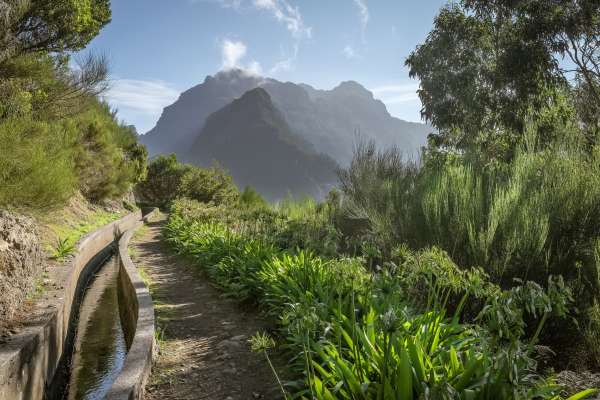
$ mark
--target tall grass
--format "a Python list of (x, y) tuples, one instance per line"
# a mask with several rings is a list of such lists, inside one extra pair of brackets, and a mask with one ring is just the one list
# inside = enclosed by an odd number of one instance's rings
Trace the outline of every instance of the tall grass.
[(578, 337), (592, 325), (597, 326), (587, 309), (598, 303), (600, 293), (599, 264), (597, 245), (600, 235), (600, 147), (590, 152), (581, 151), (574, 146), (555, 145), (540, 150), (532, 146), (520, 148), (511, 164), (483, 163), (466, 156), (448, 155), (441, 160), (431, 159), (419, 170), (403, 163), (393, 151), (378, 152), (371, 146), (358, 147), (354, 163), (341, 174), (345, 215), (363, 215), (369, 220), (370, 232), (389, 248), (398, 243), (406, 243), (416, 249), (438, 246), (448, 252), (451, 258), (464, 268), (483, 267), (493, 281), (505, 287), (515, 286), (515, 279), (532, 280), (546, 286), (549, 275), (561, 275), (572, 289), (581, 312), (578, 319), (584, 331), (577, 331), (572, 323), (558, 330)]

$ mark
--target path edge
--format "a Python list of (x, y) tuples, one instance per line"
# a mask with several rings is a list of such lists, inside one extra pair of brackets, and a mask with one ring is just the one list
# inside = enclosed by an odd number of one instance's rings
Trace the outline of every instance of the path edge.
[(132, 327), (131, 332), (135, 332), (133, 337), (129, 339), (131, 344), (122, 369), (105, 398), (113, 400), (133, 400), (144, 399), (145, 387), (151, 372), (152, 362), (156, 344), (154, 334), (155, 330), (154, 309), (150, 292), (130, 257), (128, 247), (131, 239), (136, 230), (156, 217), (159, 212), (156, 208), (144, 215), (144, 217), (122, 235), (119, 241), (118, 248), (120, 266), (119, 277), (120, 292), (123, 296), (120, 302), (122, 324)]

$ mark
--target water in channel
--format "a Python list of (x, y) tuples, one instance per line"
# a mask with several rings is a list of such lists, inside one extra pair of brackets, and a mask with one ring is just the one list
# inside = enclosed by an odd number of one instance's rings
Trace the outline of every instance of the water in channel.
[(113, 256), (103, 265), (86, 290), (81, 306), (71, 365), (71, 369), (67, 392), (64, 398), (70, 400), (90, 400), (103, 399), (106, 395), (123, 366), (127, 351), (126, 342), (119, 313), (118, 284), (119, 263), (117, 257)]

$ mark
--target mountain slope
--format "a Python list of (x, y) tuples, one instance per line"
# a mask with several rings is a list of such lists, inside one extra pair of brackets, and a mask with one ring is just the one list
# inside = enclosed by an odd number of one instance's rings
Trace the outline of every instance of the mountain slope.
[(332, 90), (318, 90), (304, 84), (284, 83), (276, 80), (249, 75), (241, 70), (232, 69), (220, 72), (213, 77), (207, 77), (203, 83), (183, 93), (175, 103), (165, 109), (155, 128), (140, 139), (148, 148), (150, 155), (174, 152), (181, 155), (199, 136), (208, 116), (248, 91), (257, 87), (262, 87), (270, 94), (273, 103), (282, 113), (284, 118), (294, 132), (312, 144), (316, 151), (329, 155), (342, 165), (347, 165), (352, 158), (352, 150), (358, 136), (368, 140), (373, 140), (380, 147), (396, 146), (409, 155), (415, 155), (424, 144), (431, 128), (424, 124), (407, 122), (391, 116), (382, 102), (374, 98), (372, 93), (356, 82), (344, 82)]
[(342, 83), (331, 91), (318, 90), (303, 84), (282, 83), (274, 80), (267, 80), (262, 85), (272, 97), (275, 104), (282, 111), (293, 130), (313, 144), (318, 151), (329, 155), (342, 165), (347, 165), (351, 160), (354, 146), (359, 138), (372, 140), (381, 148), (396, 146), (409, 156), (417, 156), (421, 146), (425, 145), (427, 135), (431, 130), (427, 125), (403, 121), (390, 115), (383, 102), (374, 98), (372, 93), (356, 82), (351, 81)]
[(310, 195), (322, 197), (336, 181), (336, 163), (329, 157), (316, 153), (310, 144), (292, 131), (281, 112), (276, 108), (267, 92), (260, 87), (246, 92), (243, 96), (211, 115), (189, 151), (184, 155), (184, 160), (202, 166), (208, 166), (215, 161), (229, 171), (239, 187), (251, 185), (270, 200), (277, 200), (289, 193), (296, 195)]
[(208, 76), (203, 83), (192, 88), (183, 93), (175, 103), (165, 108), (156, 126), (145, 135), (140, 136), (140, 140), (147, 148), (150, 155), (174, 153), (180, 154), (193, 143), (204, 124), (207, 117), (247, 91), (258, 86), (262, 79), (238, 70), (219, 71), (214, 77)]

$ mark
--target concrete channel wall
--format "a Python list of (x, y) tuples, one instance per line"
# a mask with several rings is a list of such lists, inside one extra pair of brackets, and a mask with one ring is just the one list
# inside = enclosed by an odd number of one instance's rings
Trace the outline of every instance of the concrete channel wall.
[[(0, 400), (43, 400), (48, 394), (49, 385), (55, 377), (68, 346), (69, 327), (72, 320), (71, 310), (81, 296), (82, 282), (87, 282), (92, 271), (87, 271), (86, 267), (96, 257), (101, 254), (125, 232), (131, 232), (142, 223), (142, 212), (138, 211), (85, 236), (77, 246), (75, 255), (69, 262), (50, 270), (50, 279), (60, 285), (56, 288), (45, 291), (47, 310), (37, 311), (18, 334), (10, 338), (7, 343), (0, 345)], [(136, 318), (137, 324), (148, 319), (148, 297), (138, 301), (144, 308), (143, 318)], [(131, 282), (136, 291), (141, 289), (139, 281), (132, 278)], [(127, 273), (131, 273), (132, 264), (128, 266)], [(132, 351), (136, 344), (133, 340)]]
[[(121, 265), (121, 269), (119, 273), (119, 304), (121, 315), (121, 321), (125, 331), (127, 344), (129, 349), (122, 369), (106, 398), (112, 400), (136, 400), (143, 399), (144, 393), (144, 387), (150, 374), (155, 346), (154, 337), (154, 312), (152, 300), (149, 291), (129, 256), (128, 248), (129, 242), (134, 233), (143, 223), (139, 222), (137, 226), (124, 233), (119, 242), (119, 258)], [(155, 209), (144, 217), (144, 222), (150, 221), (159, 210)]]

